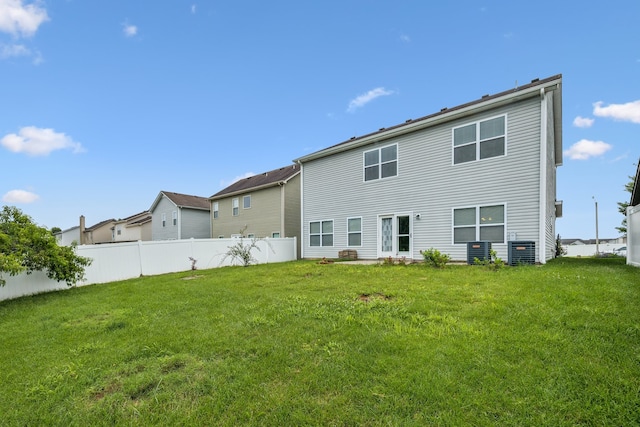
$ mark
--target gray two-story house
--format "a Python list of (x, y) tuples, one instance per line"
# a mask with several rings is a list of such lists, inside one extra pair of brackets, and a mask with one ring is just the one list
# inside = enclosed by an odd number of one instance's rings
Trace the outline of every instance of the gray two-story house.
[(165, 191), (161, 191), (154, 201), (149, 210), (152, 216), (151, 227), (152, 240), (174, 240), (194, 238), (211, 238), (211, 232), (209, 214), (209, 200), (204, 197), (183, 194)]
[(455, 260), (467, 260), (468, 242), (490, 242), (497, 255), (506, 260), (509, 240), (533, 242), (535, 246), (535, 262), (544, 263), (555, 255), (555, 221), (562, 208), (556, 197), (556, 168), (562, 163), (562, 75), (556, 75), (458, 106), (345, 141), (294, 160), (302, 169), (302, 257), (307, 258), (336, 257), (340, 250), (354, 249), (362, 260), (391, 257), (422, 258), (419, 251), (434, 248), (450, 255)]

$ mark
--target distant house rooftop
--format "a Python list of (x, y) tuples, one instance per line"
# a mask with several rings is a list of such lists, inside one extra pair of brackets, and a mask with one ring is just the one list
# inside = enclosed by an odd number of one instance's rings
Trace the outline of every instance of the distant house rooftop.
[(209, 198), (211, 200), (217, 199), (249, 191), (250, 190), (260, 189), (285, 183), (294, 176), (299, 173), (300, 169), (298, 165), (294, 164), (289, 166), (283, 167), (266, 172), (241, 179), (237, 181), (220, 191), (216, 193)]
[(154, 202), (150, 209), (152, 211), (161, 198), (162, 194), (170, 200), (178, 207), (183, 208), (190, 208), (195, 209), (210, 210), (210, 203), (208, 199), (204, 197), (197, 196), (165, 191), (161, 191), (159, 195)]

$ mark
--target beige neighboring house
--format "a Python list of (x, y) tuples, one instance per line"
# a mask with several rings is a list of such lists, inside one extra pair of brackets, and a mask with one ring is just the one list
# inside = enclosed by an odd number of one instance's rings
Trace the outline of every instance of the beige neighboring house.
[(112, 242), (118, 242), (145, 241), (150, 241), (152, 238), (152, 214), (148, 211), (144, 211), (123, 219), (116, 221), (112, 229)]
[(85, 216), (80, 216), (80, 244), (87, 244), (85, 245), (108, 243), (112, 243), (112, 228), (117, 220), (113, 219), (109, 219), (98, 223), (90, 227), (85, 227)]
[(269, 238), (275, 238), (296, 237), (298, 245), (297, 253), (300, 254), (300, 188), (300, 168), (294, 164), (239, 180), (210, 197), (211, 207), (211, 221), (212, 237), (223, 238), (237, 237), (244, 232), (244, 237)]

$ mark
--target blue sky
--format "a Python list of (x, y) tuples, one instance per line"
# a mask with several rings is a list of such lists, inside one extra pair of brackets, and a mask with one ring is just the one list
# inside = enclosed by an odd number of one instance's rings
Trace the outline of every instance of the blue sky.
[(579, 3), (542, 0), (534, 3), (489, 1), (430, 2), (419, 0), (234, 1), (62, 0), (50, 1), (0, 0), (0, 191), (1, 205), (15, 205), (41, 226), (67, 228), (77, 225), (79, 215), (85, 215), (88, 226), (109, 218), (123, 218), (149, 208), (161, 190), (208, 197), (240, 177), (288, 165), (292, 159), (360, 135), (496, 93), (537, 78), (563, 74), (563, 114), (564, 164), (558, 170), (558, 198), (564, 201), (564, 216), (556, 222), (561, 237), (595, 238), (595, 199), (599, 210), (599, 238), (615, 237), (622, 218), (616, 203), (630, 199), (624, 188), (640, 157), (640, 4), (637, 0)]

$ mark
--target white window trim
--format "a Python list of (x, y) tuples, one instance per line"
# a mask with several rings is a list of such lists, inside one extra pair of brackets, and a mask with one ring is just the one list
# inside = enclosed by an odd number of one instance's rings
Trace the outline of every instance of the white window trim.
[(454, 207), (451, 211), (451, 243), (454, 245), (466, 245), (468, 242), (459, 243), (455, 243), (454, 230), (457, 228), (472, 227), (468, 225), (456, 227), (454, 224), (455, 218), (455, 211), (461, 209), (466, 209), (475, 208), (475, 233), (476, 241), (478, 241), (480, 236), (480, 229), (482, 226), (480, 223), (480, 208), (492, 206), (503, 206), (504, 222), (502, 223), (488, 224), (484, 226), (497, 226), (501, 224), (503, 225), (503, 242), (494, 243), (492, 242), (493, 245), (501, 245), (507, 243), (507, 216), (508, 208), (506, 202), (499, 202), (495, 203), (486, 203), (475, 205)]
[[(507, 156), (508, 143), (507, 139), (508, 131), (508, 113), (485, 118), (454, 127), (451, 131), (451, 145), (452, 149), (451, 154), (452, 165), (456, 166), (499, 158)], [(504, 133), (504, 155), (489, 157), (482, 159), (480, 157), (480, 143), (484, 141), (480, 141), (480, 123), (495, 119), (500, 117), (504, 117), (504, 124), (505, 128)], [(456, 146), (454, 144), (455, 130), (464, 127), (471, 125), (471, 124), (475, 124), (476, 128), (476, 141)], [(472, 144), (475, 144), (476, 157), (475, 160), (465, 162), (455, 163), (455, 149), (461, 147)]]
[[(399, 165), (399, 154), (398, 143), (393, 143), (395, 144), (390, 144), (376, 148), (363, 151), (362, 156), (362, 179), (364, 183), (377, 182), (382, 180), (386, 180), (396, 178), (400, 174)], [(395, 145), (396, 149), (396, 174), (392, 176), (381, 178), (382, 171), (382, 161), (381, 150)], [(366, 154), (373, 151), (378, 151), (379, 157), (378, 168), (378, 178), (369, 180), (366, 180), (366, 167), (365, 162)], [(390, 162), (384, 162), (387, 163), (392, 163)]]
[[(326, 219), (324, 220), (317, 220), (309, 221), (309, 234), (308, 232), (309, 240), (309, 247), (317, 248), (318, 247), (335, 247), (335, 219)], [(333, 230), (332, 233), (322, 233), (322, 222), (332, 222), (333, 226)], [(324, 246), (322, 236), (331, 234), (333, 237), (333, 244), (329, 246), (330, 245)], [(320, 238), (320, 245), (316, 246), (311, 246), (311, 235), (318, 235)], [(320, 233), (311, 233), (311, 223), (320, 223)]]
[[(363, 246), (362, 241), (363, 243), (363, 217), (359, 216), (357, 217), (348, 217), (346, 220), (347, 242), (347, 246), (350, 247), (361, 247)], [(349, 220), (353, 220), (351, 219), (360, 219), (360, 228), (359, 232), (350, 232), (349, 229)], [(360, 245), (350, 245), (349, 242), (349, 238), (350, 234), (360, 234)]]
[(213, 205), (213, 219), (218, 219), (219, 215), (219, 202), (214, 202)]
[(178, 220), (178, 215), (177, 211), (173, 211), (172, 214), (172, 226), (177, 226)]
[[(243, 209), (251, 209), (251, 205), (252, 201), (251, 199), (251, 195), (247, 195), (243, 196)], [(245, 205), (245, 200), (247, 200), (247, 198), (249, 202), (249, 206), (247, 208)]]
[[(271, 233), (271, 237), (274, 238), (280, 238), (281, 234), (279, 231), (275, 231)], [(277, 233), (277, 237), (275, 236)]]
[(166, 227), (166, 213), (162, 213), (161, 216), (161, 224), (163, 228)]
[[(233, 198), (232, 201), (232, 216), (239, 216), (239, 198)], [(236, 211), (237, 208), (237, 213)]]

